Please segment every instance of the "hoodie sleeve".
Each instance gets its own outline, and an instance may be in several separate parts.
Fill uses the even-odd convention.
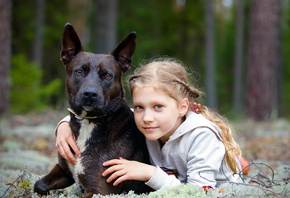
[[[156,190],[158,190],[164,187],[173,187],[178,185],[182,183],[173,175],[169,175],[165,172],[158,166],[157,167],[153,175],[148,182],[144,183],[147,185],[152,188]]]
[[[70,115],[68,115],[61,120],[59,122],[56,127],[54,131],[55,135],[57,135],[57,130],[59,126],[62,122],[69,122],[70,120]]]

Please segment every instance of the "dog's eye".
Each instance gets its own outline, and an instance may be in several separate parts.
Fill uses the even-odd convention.
[[[107,79],[111,79],[112,77],[112,75],[111,75],[107,73],[107,74],[104,75],[104,78]]]
[[[81,75],[83,74],[83,70],[79,69],[75,71],[76,74],[80,76]]]

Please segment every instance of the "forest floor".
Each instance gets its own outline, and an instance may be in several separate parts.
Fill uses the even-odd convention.
[[[244,120],[232,122],[233,126],[236,131],[236,139],[242,148],[244,157],[250,161],[251,165],[248,177],[245,177],[245,183],[237,185],[228,183],[214,190],[210,191],[206,194],[198,188],[184,186],[185,189],[180,188],[173,190],[168,189],[157,191],[148,195],[135,195],[133,192],[126,195],[114,195],[117,197],[175,197],[186,197],[185,194],[191,197],[271,197],[290,197],[290,121],[285,119],[280,119],[268,122],[256,122]],[[57,123],[66,113],[60,112],[49,111],[42,114],[31,113],[26,115],[13,115],[6,119],[0,120],[0,198],[5,197],[37,197],[37,195],[32,193],[35,181],[48,172],[57,162],[57,151],[55,147],[55,141],[54,130]],[[80,197],[83,195],[75,185],[64,190],[54,191],[49,197]]]

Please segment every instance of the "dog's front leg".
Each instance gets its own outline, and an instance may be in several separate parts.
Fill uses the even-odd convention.
[[[52,170],[45,176],[36,182],[34,186],[34,192],[36,192],[39,194],[44,195],[48,195],[50,190],[61,189],[67,187],[71,185],[75,182],[71,174],[71,173],[66,170],[62,169],[60,165],[58,164],[56,164]]]
[[[122,192],[122,190],[121,190],[123,186],[122,182],[121,184],[117,186],[113,186],[112,183],[107,183],[106,180],[108,178],[106,178],[101,175],[104,170],[103,166],[102,168],[91,169],[87,169],[86,172],[86,174],[82,174],[78,175],[78,179],[84,190],[86,194],[86,198],[89,198],[93,196],[93,194],[107,195],[112,194],[118,194]]]
[[[92,198],[94,194],[92,193],[86,193],[86,194],[85,198]]]

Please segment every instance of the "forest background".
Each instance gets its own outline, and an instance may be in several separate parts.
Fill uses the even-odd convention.
[[[0,4],[0,41],[1,63],[0,84],[0,115],[23,113],[34,111],[42,111],[49,108],[60,110],[67,106],[64,84],[64,69],[59,59],[62,33],[65,23],[69,22],[74,26],[80,37],[86,50],[99,53],[108,53],[128,34],[132,31],[137,31],[137,46],[133,61],[133,66],[128,74],[138,67],[142,60],[160,56],[168,56],[177,58],[185,63],[196,78],[195,83],[206,93],[202,103],[207,105],[232,118],[248,118],[256,120],[266,120],[281,117],[289,118],[290,98],[290,4],[289,0],[197,0],[193,1],[179,0],[142,1],[130,0],[66,0],[62,1],[30,0],[23,1],[17,0],[2,0]],[[126,98],[130,99],[128,90]]]
[[[53,132],[58,121],[69,113],[65,110],[68,106],[64,84],[65,70],[59,59],[64,26],[68,21],[74,26],[87,52],[108,53],[133,30],[137,32],[137,45],[133,60],[133,65],[124,78],[127,100],[131,102],[126,77],[146,59],[167,56],[177,58],[186,64],[193,77],[192,82],[206,94],[199,102],[215,109],[230,120],[237,134],[237,140],[241,147],[245,158],[252,162],[250,179],[255,177],[259,187],[269,189],[261,192],[261,196],[270,194],[280,197],[289,197],[290,173],[290,90],[290,0],[145,0],[24,0],[0,0],[0,163],[0,197],[19,197],[25,193],[27,197],[31,197],[34,182],[53,167],[57,160],[57,154]],[[245,197],[250,193],[257,197],[257,192],[237,186],[238,189],[244,189],[242,194],[238,192],[224,191],[232,196]],[[259,181],[258,176],[264,178],[267,173],[267,182]],[[263,172],[258,163],[263,163],[267,171]],[[28,180],[22,178],[23,173],[29,176]],[[281,181],[283,185],[277,185],[277,180]],[[273,189],[278,186],[282,189]],[[258,174],[253,170],[258,169]]]

